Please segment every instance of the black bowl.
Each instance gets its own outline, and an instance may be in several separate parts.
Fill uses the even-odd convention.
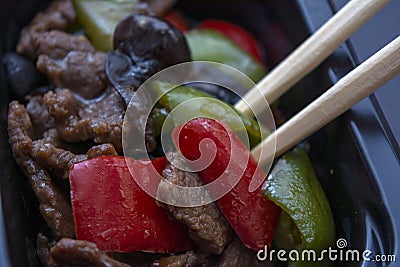
[[[400,211],[398,192],[400,188],[400,151],[399,147],[400,133],[400,107],[395,101],[400,99],[400,81],[398,77],[374,94],[355,106],[349,111],[307,139],[311,146],[310,156],[316,171],[330,202],[336,224],[337,238],[344,238],[347,242],[347,248],[362,251],[368,249],[375,255],[400,255]],[[208,18],[223,18],[243,25],[252,31],[266,49],[265,59],[268,66],[273,67],[304,39],[313,32],[341,6],[347,1],[343,0],[311,0],[229,1],[192,0],[179,2],[178,7],[197,19]],[[35,251],[35,238],[42,222],[37,207],[37,202],[26,180],[16,165],[10,151],[6,127],[7,103],[15,97],[10,91],[5,79],[4,68],[0,63],[0,101],[1,107],[0,160],[2,164],[0,177],[1,181],[0,238],[0,266],[39,266]],[[280,100],[280,106],[285,117],[289,118],[328,88],[356,65],[399,34],[397,27],[400,23],[396,10],[400,10],[400,2],[393,1],[347,42],[339,47],[322,65],[305,78]],[[20,29],[31,20],[36,12],[45,6],[47,2],[36,0],[26,0],[14,1],[8,0],[0,2],[0,26],[1,32],[0,61],[2,61],[4,53],[14,50]],[[357,262],[337,261],[334,266],[388,266],[390,262],[363,261]]]

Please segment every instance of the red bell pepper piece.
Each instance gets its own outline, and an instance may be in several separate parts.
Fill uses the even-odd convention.
[[[182,32],[184,32],[188,31],[188,28],[182,13],[174,9],[171,9],[173,10],[169,10],[164,16],[163,19],[164,19],[169,22],[177,28]]]
[[[186,123],[173,131],[173,139],[178,148],[187,159],[194,161],[200,159],[199,143],[206,138],[212,140],[216,146],[215,157],[207,167],[198,173],[205,184],[209,183],[219,178],[222,174],[227,172],[227,167],[230,160],[233,162],[233,167],[229,169],[229,173],[233,173],[232,180],[236,171],[240,171],[242,175],[239,181],[234,188],[216,202],[220,209],[244,244],[246,246],[254,250],[264,249],[264,245],[270,245],[282,210],[272,202],[263,197],[260,187],[253,192],[249,192],[249,185],[254,175],[261,175],[265,178],[266,174],[253,158],[246,147],[234,133],[220,122],[212,119],[204,118],[197,118]],[[230,155],[233,150],[231,146],[235,149],[232,160]]]
[[[156,201],[139,187],[135,180],[140,178],[144,182],[148,181],[152,183],[151,179],[158,179],[158,175],[165,168],[166,162],[165,158],[157,159],[152,161],[138,160],[115,156],[107,156],[90,159],[73,165],[69,174],[71,190],[71,196],[77,239],[90,241],[96,243],[99,249],[106,251],[117,251],[121,252],[144,251],[163,253],[169,253],[189,250],[193,248],[193,243],[188,236],[186,228],[181,224],[170,219],[164,210],[156,205]]]
[[[243,28],[237,25],[227,21],[215,19],[207,19],[202,22],[198,27],[205,29],[210,29],[215,30],[223,34],[232,40],[236,44],[250,54],[261,63],[264,62],[262,50],[259,44],[253,36],[247,31]]]

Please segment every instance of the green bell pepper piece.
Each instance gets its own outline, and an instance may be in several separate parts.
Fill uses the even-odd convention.
[[[263,191],[266,197],[282,208],[284,213],[281,218],[281,228],[286,229],[283,231],[278,231],[275,236],[274,243],[279,247],[286,249],[295,249],[300,252],[305,249],[316,251],[318,259],[319,252],[333,245],[335,240],[335,226],[329,203],[321,186],[316,176],[310,161],[304,149],[299,146],[293,150],[285,154],[282,158],[278,160],[263,187]],[[322,266],[323,262],[308,262],[299,261],[293,262],[288,266]],[[290,226],[289,217],[292,219],[294,225]],[[288,216],[285,217],[285,212]]]
[[[300,243],[301,245],[301,237],[299,232],[297,228],[289,214],[284,211],[282,211],[277,228],[276,229],[273,242],[276,247],[280,249],[290,250],[296,248]]]
[[[155,136],[159,136],[161,135],[161,131],[163,124],[167,117],[169,113],[166,109],[167,108],[154,108],[152,113],[153,123],[153,127]]]
[[[157,98],[161,97],[157,104],[168,112],[169,112],[179,105],[189,100],[200,97],[203,98],[195,101],[186,102],[187,104],[182,105],[183,110],[179,113],[184,113],[185,116],[189,115],[199,117],[209,117],[223,121],[225,123],[233,130],[237,133],[243,129],[241,126],[243,124],[248,136],[250,147],[254,147],[269,134],[270,131],[256,121],[238,112],[230,105],[218,100],[212,96],[202,91],[186,86],[179,86],[169,91],[168,90],[174,86],[169,83],[157,81],[151,84],[151,93],[155,94],[156,99]],[[164,122],[158,118],[152,122],[155,129],[159,129],[163,126],[157,125]],[[239,137],[244,136],[239,133]]]
[[[266,69],[249,54],[234,43],[228,38],[221,34],[212,30],[199,29],[190,31],[185,35],[194,61],[211,61],[225,64],[235,68],[244,73],[257,83],[266,73]]]
[[[77,13],[78,20],[81,24],[96,49],[104,51],[109,51],[113,50],[113,36],[114,30],[119,21],[129,15],[135,12],[137,9],[138,0],[73,0],[74,6]]]

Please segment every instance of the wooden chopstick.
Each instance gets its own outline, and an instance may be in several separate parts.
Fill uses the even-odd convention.
[[[399,36],[340,80],[327,91],[317,99],[284,124],[252,150],[251,154],[258,160],[261,165],[271,162],[273,158],[281,155],[289,149],[343,113],[357,103],[368,96],[391,79],[400,74],[400,36]],[[275,139],[276,141],[276,152],[275,149]]]
[[[252,116],[252,111],[256,114],[260,114],[265,108],[265,101],[260,101],[259,95],[261,94],[255,90],[260,90],[270,104],[272,103],[282,95],[297,82],[310,72],[335,50],[339,45],[347,39],[361,26],[383,7],[391,1],[389,0],[352,0],[340,10],[317,31],[304,42],[284,60],[277,66],[252,89],[235,105],[235,109],[245,114]]]

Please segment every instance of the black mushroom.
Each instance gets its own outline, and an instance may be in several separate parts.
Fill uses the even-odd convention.
[[[24,96],[38,87],[46,84],[46,79],[35,67],[34,63],[29,59],[14,52],[9,52],[4,55],[3,61],[5,68],[6,76],[11,87],[13,91],[17,96],[22,97]]]
[[[190,51],[183,34],[171,24],[159,18],[153,16],[142,14],[134,14],[120,21],[115,30],[114,35],[114,45],[115,51],[107,53],[105,64],[106,74],[109,80],[116,89],[128,107],[129,102],[134,109],[135,118],[127,119],[131,125],[124,129],[129,129],[129,136],[137,136],[138,133],[145,133],[146,150],[150,152],[155,150],[156,144],[151,115],[148,119],[146,112],[149,105],[149,98],[146,92],[137,96],[132,104],[131,99],[141,84],[147,79],[159,71],[167,67],[180,63],[190,61],[191,59]],[[136,151],[142,153],[147,151]]]
[[[128,105],[134,93],[141,84],[148,78],[157,72],[167,67],[180,63],[190,61],[191,58],[189,49],[183,34],[171,24],[159,18],[153,16],[141,14],[135,14],[124,19],[118,24],[114,33],[114,45],[115,51],[108,53],[106,60],[106,74],[111,82]]]

